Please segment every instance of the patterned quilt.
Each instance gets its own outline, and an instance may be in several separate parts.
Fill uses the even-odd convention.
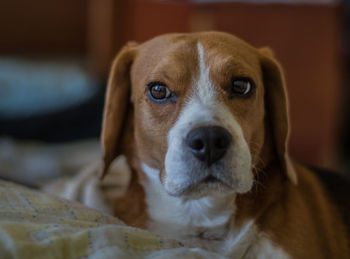
[[[8,182],[0,181],[0,258],[63,258],[67,259],[74,258],[200,258],[223,258],[217,255],[198,248],[188,248],[178,241],[160,237],[147,231],[126,226],[118,219],[77,203],[34,191]]]

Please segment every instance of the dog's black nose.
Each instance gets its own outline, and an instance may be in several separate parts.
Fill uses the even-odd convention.
[[[210,165],[222,158],[225,154],[227,150],[231,143],[232,138],[230,134],[227,130],[222,127],[218,126],[206,126],[204,127],[199,127],[192,130],[187,134],[186,138],[186,142],[194,156],[201,161],[205,162]]]

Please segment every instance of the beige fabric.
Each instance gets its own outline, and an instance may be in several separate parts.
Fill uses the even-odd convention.
[[[0,181],[0,250],[1,258],[87,258],[223,258],[218,255],[195,248],[186,248],[180,242],[160,237],[143,230],[125,226],[120,220],[73,202],[24,188],[4,181]]]
[[[79,202],[89,207],[111,215],[113,214],[111,207],[112,200],[121,195],[125,192],[130,180],[131,172],[124,156],[120,156],[114,160],[108,171],[110,173],[101,181],[98,177],[98,173],[100,169],[100,163],[96,162],[86,166],[75,175],[73,176],[62,177],[54,180],[42,187],[43,191],[66,199]]]

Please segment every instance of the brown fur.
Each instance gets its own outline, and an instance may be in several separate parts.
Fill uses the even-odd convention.
[[[253,217],[259,229],[271,236],[272,240],[295,258],[346,258],[350,254],[347,234],[338,210],[331,204],[318,180],[306,169],[299,165],[292,163],[288,155],[288,108],[283,76],[279,66],[272,56],[272,52],[266,48],[258,50],[229,34],[210,32],[193,34],[173,34],[161,36],[140,45],[134,44],[124,47],[113,63],[107,93],[102,139],[104,154],[103,176],[114,158],[123,152],[134,169],[133,177],[128,192],[114,203],[116,215],[130,225],[146,228],[147,218],[146,205],[144,199],[145,194],[138,180],[144,181],[140,160],[164,174],[164,159],[167,148],[167,134],[178,117],[187,97],[191,94],[191,88],[193,77],[198,71],[196,42],[200,41],[206,51],[205,62],[211,64],[210,77],[223,102],[228,106],[242,128],[256,167],[255,174],[255,184],[250,192],[237,196],[237,213],[235,221],[238,225]],[[257,85],[254,98],[230,101],[225,96],[225,88],[233,77],[242,75],[251,77]],[[171,86],[179,97],[176,103],[165,103],[160,110],[159,105],[151,102],[145,94],[147,83],[154,80],[164,82]]]
[[[142,187],[139,183],[137,174],[133,170],[133,176],[131,179],[130,186],[126,192],[120,197],[116,198],[113,202],[113,210],[115,214],[120,219],[125,223],[130,226],[141,228],[146,228],[147,219],[147,207],[145,201],[145,195],[144,191]]]
[[[345,226],[339,213],[326,195],[320,183],[313,173],[298,164],[294,164],[298,173],[298,188],[281,176],[278,165],[271,163],[266,174],[260,177],[259,187],[255,188],[248,194],[240,195],[237,199],[237,215],[235,219],[237,224],[245,222],[249,218],[254,218],[260,230],[269,235],[275,243],[281,246],[294,258],[349,258],[349,245]]]

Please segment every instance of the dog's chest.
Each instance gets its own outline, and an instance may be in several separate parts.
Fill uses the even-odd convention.
[[[204,219],[202,215],[196,214],[184,214],[191,212],[186,209],[180,208],[176,211],[171,209],[167,210],[171,203],[163,204],[164,206],[157,211],[149,210],[151,220],[148,223],[148,229],[153,232],[166,237],[173,238],[182,242],[186,247],[201,248],[208,251],[214,252],[229,258],[240,258],[253,259],[258,258],[265,259],[269,258],[282,259],[289,259],[290,257],[286,252],[275,244],[265,235],[257,230],[253,220],[248,221],[240,227],[234,228],[230,222],[230,217],[224,214],[220,215],[216,218],[211,218]],[[193,222],[202,223],[203,225],[199,226]],[[205,210],[202,210],[201,212],[205,213]],[[203,224],[208,222],[208,225]],[[195,207],[198,205],[191,205]]]
[[[229,232],[230,226],[230,220],[232,215],[232,211],[223,206],[215,206],[212,200],[205,198],[193,201],[182,201],[173,197],[158,195],[155,194],[147,195],[148,214],[150,219],[148,223],[148,229],[160,235],[176,239],[182,241],[186,246],[197,247],[201,247],[213,251],[219,251],[223,246]],[[154,196],[151,198],[148,196]]]
[[[195,200],[184,200],[170,196],[165,192],[159,180],[157,171],[152,172],[149,167],[147,171],[148,180],[142,183],[146,196],[147,210],[149,218],[147,226],[150,231],[158,234],[164,237],[172,238],[183,242],[186,247],[198,247],[230,257],[239,258],[290,258],[282,249],[277,246],[265,235],[259,232],[252,219],[246,221],[242,226],[234,226],[233,218],[235,211],[235,195],[212,197],[207,197]]]
[[[154,193],[154,196],[148,200],[148,211],[150,219],[148,223],[148,229],[153,232],[165,237],[173,238],[182,242],[187,247],[199,247],[231,258],[289,258],[287,254],[281,249],[272,243],[267,236],[259,232],[253,220],[249,220],[241,226],[237,227],[233,226],[232,219],[234,208],[229,209],[221,204],[219,199],[217,201],[203,198],[201,200],[181,202],[173,198]]]

